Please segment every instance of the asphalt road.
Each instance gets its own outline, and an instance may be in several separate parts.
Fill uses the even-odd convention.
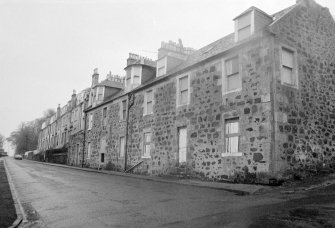
[[[258,196],[240,196],[227,191],[164,183],[133,178],[109,175],[46,165],[24,160],[15,160],[7,157],[7,166],[15,186],[20,201],[28,218],[23,227],[247,227],[255,217],[271,213],[271,205],[282,202],[281,198]],[[266,210],[263,209],[264,205],[268,205]]]

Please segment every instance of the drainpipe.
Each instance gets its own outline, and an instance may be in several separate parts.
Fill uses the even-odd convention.
[[[130,108],[133,106],[134,102],[134,95],[133,93],[129,93],[128,96],[128,104],[126,120],[126,130],[125,147],[125,162],[124,171],[128,170],[127,169],[128,146],[128,132],[129,120],[129,116]]]
[[[83,143],[83,147],[82,160],[82,164],[81,165],[83,169],[84,166],[84,156],[85,158],[84,154],[85,150],[86,136],[86,124],[87,114],[85,111],[84,118],[84,128]]]
[[[270,45],[272,53],[272,73],[272,77],[270,77],[270,92],[271,112],[272,116],[271,127],[271,142],[272,140],[271,147],[271,156],[270,156],[272,160],[269,166],[269,172],[273,174],[277,172],[278,164],[276,164],[276,156],[275,152],[276,146],[276,134],[275,134],[277,122],[276,124],[275,114],[276,108],[275,104],[276,100],[276,93],[275,95],[276,89],[276,72],[275,67],[276,69],[275,60],[276,59],[275,52],[276,40],[276,36],[271,36],[271,45]]]

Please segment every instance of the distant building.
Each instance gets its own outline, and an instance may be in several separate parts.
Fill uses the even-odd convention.
[[[161,42],[157,62],[131,53],[127,59],[125,87],[113,85],[109,86],[99,83],[98,72],[94,71],[87,106],[84,111],[86,117],[82,137],[68,146],[76,149],[72,150],[67,162],[78,165],[81,163],[89,167],[99,167],[118,170],[131,170],[136,173],[155,175],[183,175],[200,177],[205,179],[253,182],[264,182],[271,178],[281,178],[291,172],[317,170],[323,167],[335,167],[335,23],[328,9],[311,0],[301,0],[292,6],[270,15],[255,7],[251,7],[234,18],[235,28],[234,32],[198,50],[185,47],[182,42]],[[41,131],[41,146],[46,140],[43,133],[47,123]]]
[[[2,157],[7,156],[7,152],[4,151],[3,147],[3,143],[4,142],[0,141],[0,157]]]

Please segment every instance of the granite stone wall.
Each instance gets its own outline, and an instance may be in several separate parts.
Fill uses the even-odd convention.
[[[73,166],[80,166],[82,165],[83,157],[83,148],[84,132],[82,131],[77,132],[77,133],[70,135],[69,142],[68,154],[67,159],[67,164]],[[79,149],[78,147],[79,145]]]
[[[93,124],[91,129],[86,131],[86,142],[85,146],[86,160],[86,165],[93,168],[106,168],[106,166],[114,170],[124,170],[124,157],[120,157],[120,148],[119,150],[120,138],[121,136],[125,136],[125,131],[126,121],[121,119],[120,115],[121,101],[127,98],[126,97],[121,100],[116,101],[97,108],[87,113],[87,117],[88,116],[93,113]],[[87,158],[88,150],[88,143],[92,144],[91,145],[91,156]],[[105,120],[103,117],[103,109],[107,106],[107,114]],[[101,152],[105,154],[105,160],[102,164],[100,157]],[[89,126],[88,117],[86,121],[87,126]]]
[[[270,31],[261,32],[244,45],[238,45],[230,51],[207,62],[201,63],[179,75],[174,76],[152,86],[135,92],[134,104],[129,111],[128,134],[128,151],[127,168],[143,161],[133,172],[151,175],[168,175],[180,172],[178,165],[178,128],[187,126],[187,163],[183,168],[187,175],[205,179],[256,182],[266,181],[273,176],[279,178],[287,174],[287,170],[296,172],[335,166],[335,135],[334,131],[335,121],[335,27],[334,22],[328,10],[311,1],[307,0],[292,9],[279,21],[270,26]],[[94,114],[92,130],[87,130],[85,150],[87,154],[87,143],[91,143],[91,157],[85,161],[91,167],[101,167],[114,170],[124,170],[125,158],[120,156],[120,137],[125,136],[127,123],[121,119],[121,103],[125,96],[88,112]],[[288,86],[281,83],[281,52],[283,46],[295,51],[298,82],[297,86]],[[242,81],[242,90],[226,93],[223,89],[226,85],[224,61],[235,56],[239,57],[239,71]],[[239,118],[239,146],[241,154],[237,156],[228,156],[225,152],[225,122],[232,118]],[[190,79],[190,101],[188,105],[177,106],[177,78],[187,74]],[[153,113],[145,116],[145,92],[153,89],[154,98]],[[144,133],[151,132],[151,157],[143,157],[144,149]],[[100,153],[105,153],[105,163],[100,162]],[[106,120],[102,115],[104,107],[108,107]]]
[[[276,151],[277,155],[275,159],[277,166],[275,170],[283,173],[288,170],[295,173],[305,173],[310,171],[314,172],[327,167],[335,168],[335,71],[335,23],[328,9],[321,6],[312,1],[305,1],[304,4],[298,6],[284,18],[272,28],[277,37],[275,49],[276,67],[275,65],[276,77],[275,87],[276,101],[275,109],[276,117]],[[297,52],[298,80],[299,78],[298,88],[293,88],[282,84],[280,76],[280,66],[279,62],[281,49],[283,44],[293,48]]]
[[[190,75],[190,104],[185,106],[177,107],[176,102],[176,78],[172,78],[168,81],[154,86],[154,106],[152,115],[143,115],[144,109],[144,91],[135,94],[135,104],[131,111],[130,118],[130,164],[135,164],[141,160],[145,161],[134,172],[158,175],[172,174],[176,172],[178,164],[178,127],[186,126],[188,131],[187,168],[188,175],[211,179],[234,179],[257,178],[255,174],[269,172],[272,153],[271,123],[272,119],[270,92],[270,85],[273,73],[273,68],[271,46],[271,38],[265,35],[249,46],[243,47],[216,60],[199,66],[181,75]],[[242,80],[242,90],[236,92],[224,94],[221,87],[224,82],[222,75],[222,60],[239,55]],[[240,150],[243,156],[221,156],[224,151],[224,124],[226,119],[238,117],[240,124]],[[142,158],[143,148],[143,134],[148,131],[152,132],[151,158]]]

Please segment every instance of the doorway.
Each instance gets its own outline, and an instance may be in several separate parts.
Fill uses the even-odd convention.
[[[187,157],[187,128],[185,127],[181,127],[179,128],[178,129],[178,162],[179,166],[181,166],[186,165]]]

